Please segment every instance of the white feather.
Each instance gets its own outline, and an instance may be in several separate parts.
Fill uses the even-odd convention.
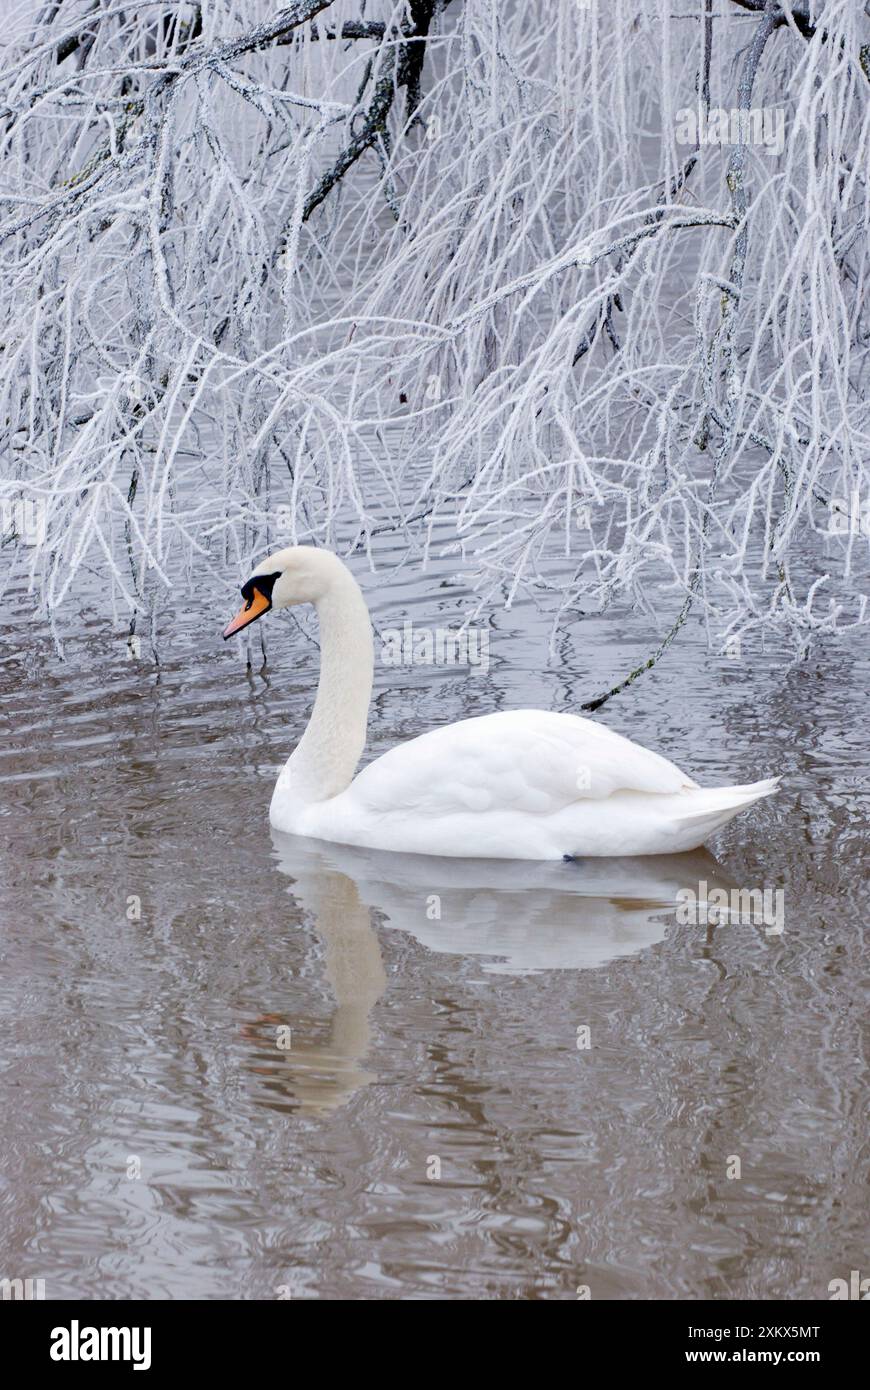
[[[776,790],[776,779],[745,786],[703,789],[675,764],[591,720],[570,714],[531,710],[498,713],[452,723],[395,747],[352,777],[363,748],[372,680],[371,634],[366,604],[348,569],[330,552],[297,546],[270,556],[251,577],[279,574],[271,593],[275,608],[308,601],[316,604],[321,627],[321,675],[314,711],[304,735],[277,781],[269,817],[278,830],[348,845],[409,853],[455,857],[547,860],[565,857],[657,855],[691,850],[744,807]]]

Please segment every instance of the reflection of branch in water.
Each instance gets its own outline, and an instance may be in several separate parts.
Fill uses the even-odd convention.
[[[328,1041],[324,1044],[301,1037],[295,1028],[292,1034],[292,1047],[275,1063],[270,1055],[266,1066],[260,1053],[259,1064],[250,1068],[268,1076],[268,1089],[282,1098],[276,1107],[315,1113],[332,1110],[343,1104],[352,1094],[375,1081],[377,1075],[359,1065],[368,1053],[371,1036],[370,1013],[387,986],[378,939],[371,925],[369,910],[361,902],[355,883],[343,874],[327,870],[306,876],[296,885],[300,901],[312,915],[313,923],[324,942],[326,976],[336,1000]],[[290,1021],[269,1016],[256,1020],[258,1024]]]

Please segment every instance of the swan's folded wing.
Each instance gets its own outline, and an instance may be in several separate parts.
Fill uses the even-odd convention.
[[[352,784],[353,796],[371,812],[411,811],[432,816],[465,811],[512,810],[547,816],[580,799],[601,799],[622,790],[669,794],[698,786],[671,762],[592,721],[572,715],[534,711],[512,711],[465,720],[433,731],[394,748],[364,769]]]

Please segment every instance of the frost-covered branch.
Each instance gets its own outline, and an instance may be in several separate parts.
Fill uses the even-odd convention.
[[[533,593],[560,625],[612,604],[641,608],[655,632],[636,669],[658,661],[692,614],[702,615],[715,646],[758,633],[796,646],[866,624],[870,515],[868,253],[870,226],[870,22],[853,1],[677,0],[505,3],[495,0],[301,0],[276,10],[263,0],[122,4],[73,1],[18,6],[0,38],[0,493],[3,584],[25,580],[56,626],[98,573],[101,593],[128,622],[155,625],[172,586],[206,572],[228,585],[272,546],[310,538],[349,551],[394,530],[423,562],[433,547],[452,547],[486,605]]]

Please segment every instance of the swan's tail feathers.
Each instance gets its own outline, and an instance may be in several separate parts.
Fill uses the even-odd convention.
[[[725,824],[741,811],[761,799],[775,793],[779,787],[780,777],[776,776],[751,784],[718,788],[699,789],[691,794],[691,808],[675,818],[679,825],[696,832],[704,838]]]

